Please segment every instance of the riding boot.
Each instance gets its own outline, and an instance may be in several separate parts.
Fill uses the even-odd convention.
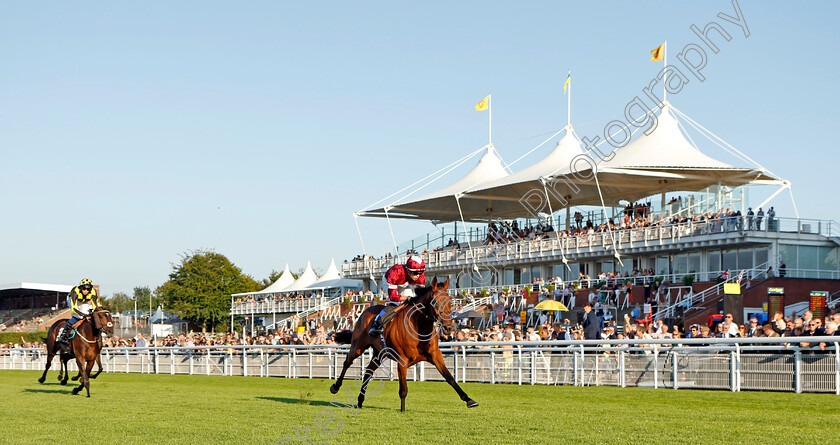
[[[382,326],[381,319],[382,313],[381,313],[377,315],[373,321],[371,329],[369,330],[369,334],[375,336],[377,336],[381,334],[383,329],[383,324]]]
[[[63,353],[69,353],[69,341],[68,339],[72,328],[68,322],[61,330],[58,335],[56,339],[60,346]]]

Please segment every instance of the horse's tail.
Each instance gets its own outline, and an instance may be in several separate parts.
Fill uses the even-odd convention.
[[[46,344],[48,342],[48,338],[46,337],[40,337],[42,342]]]
[[[334,339],[337,344],[347,344],[351,343],[352,339],[353,331],[349,330],[344,330],[339,332],[335,333]]]

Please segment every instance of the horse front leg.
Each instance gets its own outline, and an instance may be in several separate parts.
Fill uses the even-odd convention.
[[[85,379],[83,375],[82,380],[80,384],[72,390],[72,394],[75,395],[79,393],[85,387],[84,383]],[[76,363],[80,373],[82,373],[84,368],[85,368],[86,364],[81,358],[77,357],[76,358]]]
[[[330,388],[330,392],[335,395],[339,390],[342,385],[345,375],[348,369],[352,364],[354,360],[360,356],[364,351],[362,348],[355,347],[351,347],[348,353],[344,362],[342,371],[334,384]]]
[[[90,389],[89,391],[90,383],[90,375],[95,362],[95,360],[91,360],[86,363],[85,369],[82,378],[82,383],[86,390],[86,397],[90,399]]]
[[[358,398],[358,402],[357,407],[362,408],[366,393],[368,384],[373,377],[375,372],[381,365],[381,360],[378,353],[366,367],[362,379],[362,384]]]
[[[466,402],[467,407],[470,408],[478,406],[478,402],[471,399],[460,387],[457,382],[446,367],[444,359],[439,349],[432,352],[428,361],[433,364],[444,378],[453,388],[458,394],[462,401]]]
[[[90,379],[96,379],[103,369],[101,361],[101,354],[98,354],[96,358],[96,362],[98,369],[96,373],[92,375],[88,375]]]

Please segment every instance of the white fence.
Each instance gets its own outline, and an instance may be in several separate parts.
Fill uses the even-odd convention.
[[[441,343],[447,366],[459,382],[470,382],[590,386],[604,385],[678,389],[763,390],[834,393],[840,395],[840,336],[823,337],[649,340]],[[334,379],[340,371],[348,347],[335,345],[301,346],[224,346],[185,348],[108,348],[103,351],[102,361],[105,372],[244,376]],[[44,349],[0,349],[0,370],[43,370],[46,358]],[[408,379],[418,381],[443,381],[440,375],[431,364],[420,363],[409,368]],[[346,373],[349,380],[359,377],[371,357],[370,350]],[[389,360],[380,372],[380,377],[393,379],[396,374],[395,363]],[[816,347],[800,348],[800,341],[821,341],[827,344],[823,352]],[[57,371],[58,361],[54,360],[52,371]],[[71,360],[70,370],[75,371],[75,365]]]

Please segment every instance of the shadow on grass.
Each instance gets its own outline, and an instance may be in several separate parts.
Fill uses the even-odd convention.
[[[72,387],[66,387],[67,388],[66,390],[54,389],[33,389],[27,388],[23,390],[24,392],[39,393],[49,393],[66,394],[70,394],[72,389]]]
[[[308,400],[289,398],[275,397],[261,396],[257,396],[256,398],[274,402],[286,403],[287,404],[321,406],[335,406],[330,403],[331,402],[319,400]],[[365,410],[385,410],[386,408],[365,405],[362,409]]]

